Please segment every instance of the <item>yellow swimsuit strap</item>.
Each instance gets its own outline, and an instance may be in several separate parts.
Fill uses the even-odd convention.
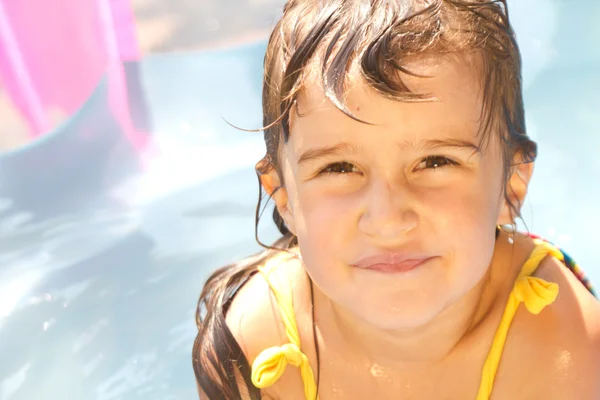
[[[276,265],[271,266],[259,267],[259,271],[264,277],[271,289],[279,306],[289,343],[279,346],[275,346],[262,351],[253,362],[251,378],[254,385],[260,389],[268,388],[275,384],[283,374],[288,364],[299,367],[304,386],[305,399],[310,400],[316,400],[317,386],[315,382],[314,375],[307,356],[301,350],[301,344],[293,307],[292,292],[289,282],[283,282],[277,274],[271,273]]]
[[[491,347],[483,368],[480,387],[476,400],[488,400],[491,394],[494,382],[504,347],[509,329],[520,303],[524,303],[528,311],[537,315],[548,305],[554,302],[558,294],[559,289],[557,283],[550,283],[542,279],[531,276],[545,257],[551,255],[562,261],[565,257],[558,249],[546,242],[538,239],[534,239],[535,247],[529,258],[524,264],[511,292],[508,302],[492,343]]]

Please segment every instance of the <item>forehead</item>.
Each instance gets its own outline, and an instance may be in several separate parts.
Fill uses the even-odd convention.
[[[399,73],[403,83],[413,92],[430,95],[435,99],[419,102],[394,101],[379,94],[365,81],[355,67],[348,74],[346,88],[342,98],[349,111],[358,118],[373,125],[363,124],[353,120],[342,113],[325,95],[321,79],[316,68],[312,68],[308,74],[303,88],[298,97],[298,106],[291,115],[291,141],[300,144],[333,132],[351,134],[358,131],[379,129],[405,136],[407,140],[417,140],[419,136],[427,138],[434,138],[449,134],[461,134],[465,140],[478,135],[482,109],[481,73],[476,57],[460,57],[455,55],[435,56],[431,55],[402,63],[411,72],[424,77],[417,77]]]

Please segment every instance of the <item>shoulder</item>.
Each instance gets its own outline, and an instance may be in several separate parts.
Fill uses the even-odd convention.
[[[600,303],[566,266],[556,258],[548,256],[542,261],[536,275],[544,280],[558,284],[559,293],[555,302],[548,307],[548,316],[557,324],[556,331],[571,334],[582,341],[589,339],[589,344],[597,344],[600,333]],[[591,341],[596,338],[596,342]]]
[[[538,383],[536,396],[551,399],[563,399],[567,398],[592,399],[600,398],[600,335],[600,303],[562,262],[553,257],[545,257],[535,275],[545,280],[559,285],[559,293],[557,299],[537,316],[528,319],[531,335],[525,335],[532,340],[529,344],[535,352],[534,362],[539,373],[534,373],[531,383]],[[540,389],[545,393],[539,393]]]
[[[261,273],[257,272],[243,285],[235,296],[227,313],[226,318],[227,325],[250,361],[265,348],[272,346],[285,340],[285,327],[282,321],[277,301],[266,279]],[[291,262],[281,255],[275,255],[264,264],[283,263]],[[273,268],[271,272],[282,277],[281,268]],[[263,264],[261,268],[267,266]]]
[[[274,346],[280,346],[289,342],[279,305],[271,287],[263,274],[258,272],[241,288],[234,298],[226,316],[226,323],[251,365],[256,357],[264,350]],[[302,283],[306,278],[301,263],[298,259],[283,252],[272,257],[262,266],[269,272],[269,276],[282,287],[276,288],[283,291],[289,290],[294,300],[296,316],[298,320],[303,320],[303,305]],[[264,398],[279,398],[277,389],[290,383],[295,385],[295,377],[284,374],[276,387],[263,391]]]

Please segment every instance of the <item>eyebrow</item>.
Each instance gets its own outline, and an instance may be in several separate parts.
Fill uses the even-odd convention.
[[[403,150],[413,149],[420,150],[435,150],[445,148],[450,148],[470,150],[474,153],[481,153],[481,148],[474,143],[468,141],[456,139],[425,139],[417,143],[406,141],[399,143],[398,146]],[[361,153],[363,149],[353,144],[346,142],[341,142],[334,145],[321,147],[310,149],[302,153],[298,160],[298,164],[332,155],[353,154]]]
[[[332,155],[351,154],[356,154],[362,151],[356,145],[346,142],[341,142],[331,146],[327,146],[316,148],[310,149],[302,153],[298,160],[298,164]]]
[[[481,152],[481,147],[472,142],[466,140],[456,139],[428,139],[420,141],[417,145],[406,141],[398,145],[404,150],[411,148],[419,150],[434,150],[442,148],[451,148],[466,149],[471,150],[475,152]]]

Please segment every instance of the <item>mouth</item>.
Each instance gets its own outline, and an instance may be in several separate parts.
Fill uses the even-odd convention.
[[[373,264],[364,269],[370,270],[387,273],[398,273],[407,272],[417,268],[423,264],[430,259],[415,259],[413,260],[406,260],[401,262],[395,263],[381,263]]]
[[[386,273],[403,273],[414,270],[418,268],[433,258],[429,256],[398,254],[386,254],[363,258],[352,266],[368,270]]]

